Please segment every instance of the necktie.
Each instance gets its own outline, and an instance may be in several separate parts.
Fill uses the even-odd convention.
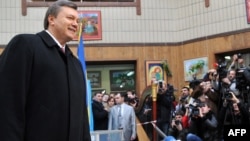
[[[121,105],[118,105],[118,128],[122,128],[122,120],[121,109]]]
[[[61,49],[64,54],[65,52],[65,48],[63,46]]]

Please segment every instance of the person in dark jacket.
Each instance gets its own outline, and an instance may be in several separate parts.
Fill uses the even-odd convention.
[[[50,5],[46,13],[44,20],[44,30],[36,34],[21,34],[16,36],[9,42],[1,55],[0,66],[0,135],[0,141],[91,141],[90,135],[86,102],[86,87],[85,76],[80,61],[73,54],[66,43],[74,39],[78,29],[78,18],[77,5],[70,1],[60,0]]]
[[[162,132],[166,134],[168,134],[168,132],[172,116],[172,113],[174,109],[173,101],[175,100],[174,93],[174,87],[172,85],[164,83],[163,81],[162,88],[159,87],[157,95],[157,125]],[[160,137],[158,138],[161,140],[164,138]]]
[[[92,103],[92,108],[94,123],[94,130],[108,130],[108,117],[109,113],[107,107],[106,109],[102,103],[102,100],[103,94],[99,92],[97,92],[96,94],[95,92]]]
[[[226,94],[227,96],[224,100],[223,98],[223,103],[222,107],[220,111],[219,122],[219,137],[223,138],[223,134],[224,128],[226,126],[234,125],[232,126],[248,126],[250,125],[249,118],[249,113],[246,107],[244,106],[243,101],[242,101],[231,91]]]
[[[191,115],[191,120],[190,124],[186,138],[187,141],[217,141],[218,139],[218,135],[217,137],[218,132],[217,127],[218,129],[218,122],[215,115],[211,109],[211,101],[204,101],[206,102],[196,103],[195,108],[192,108]]]

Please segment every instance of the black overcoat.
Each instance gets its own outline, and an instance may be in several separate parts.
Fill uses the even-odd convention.
[[[86,105],[86,94],[85,79],[80,62],[72,53],[66,45],[66,54],[62,53],[56,43],[46,31],[41,32],[36,34],[23,34],[15,36],[8,44],[1,56],[0,63],[0,141],[90,141],[89,126]]]

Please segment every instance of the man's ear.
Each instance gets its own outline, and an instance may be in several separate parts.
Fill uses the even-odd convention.
[[[53,27],[54,23],[55,17],[51,15],[49,15],[48,18],[49,25],[52,25]]]

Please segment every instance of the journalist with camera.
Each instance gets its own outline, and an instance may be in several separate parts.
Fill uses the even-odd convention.
[[[234,64],[236,71],[236,88],[239,89],[241,95],[245,104],[249,106],[250,99],[249,95],[250,89],[249,91],[250,85],[250,71],[249,67],[247,67],[245,66],[243,56],[240,54],[236,55],[234,55],[234,57],[235,61],[233,61],[238,63],[239,64]]]
[[[244,99],[241,91],[238,87],[241,80],[238,79],[239,77],[238,69],[235,67],[235,63],[238,61],[240,61],[242,63],[241,59],[238,58],[238,55],[235,54],[233,57],[231,65],[227,69],[227,64],[225,63],[220,63],[217,68],[217,71],[219,75],[218,84],[218,90],[220,94],[220,98],[218,106],[219,106],[220,109],[222,106],[223,100],[231,96],[227,94],[229,91],[233,92],[235,96],[239,99],[243,101]],[[246,83],[246,81],[243,82]]]
[[[191,112],[190,116],[195,118],[198,117],[199,117],[200,113],[200,108],[204,106],[204,103],[199,100],[200,99],[195,99],[195,101],[191,104],[189,104],[189,108]]]
[[[249,124],[249,116],[248,112],[246,108],[240,99],[238,99],[232,91],[230,91],[226,94],[227,96],[223,102],[223,106],[220,113],[221,113],[219,118],[222,123],[223,121],[223,125],[244,125]]]
[[[207,101],[199,103],[199,105],[196,105],[198,110],[197,113],[192,113],[194,114],[191,118],[190,126],[186,138],[187,141],[216,141],[218,140],[217,131],[218,122],[216,117],[212,110],[211,109],[211,103],[210,101]]]
[[[173,101],[175,100],[174,93],[174,88],[172,85],[168,84],[167,84],[163,81],[159,81],[158,84],[157,101],[157,123],[156,123],[160,130],[167,134],[168,131],[172,113],[172,111],[174,108]],[[159,137],[160,139],[163,137]]]
[[[233,92],[236,97],[242,101],[245,105],[249,105],[250,98],[249,95],[250,89],[249,91],[250,85],[250,70],[249,68],[245,66],[243,57],[240,53],[238,54],[234,54],[232,58],[232,62],[228,69],[229,73],[228,73],[227,77],[222,79],[222,84],[226,84],[227,85],[222,85],[223,91],[221,92],[225,93],[225,90],[228,89],[228,90]]]
[[[184,126],[185,122],[188,122],[187,115],[184,115],[183,111],[179,110],[177,111],[176,111],[173,118],[169,129],[168,136],[172,136],[177,140],[179,140],[184,141],[186,137],[188,127],[186,127]]]

